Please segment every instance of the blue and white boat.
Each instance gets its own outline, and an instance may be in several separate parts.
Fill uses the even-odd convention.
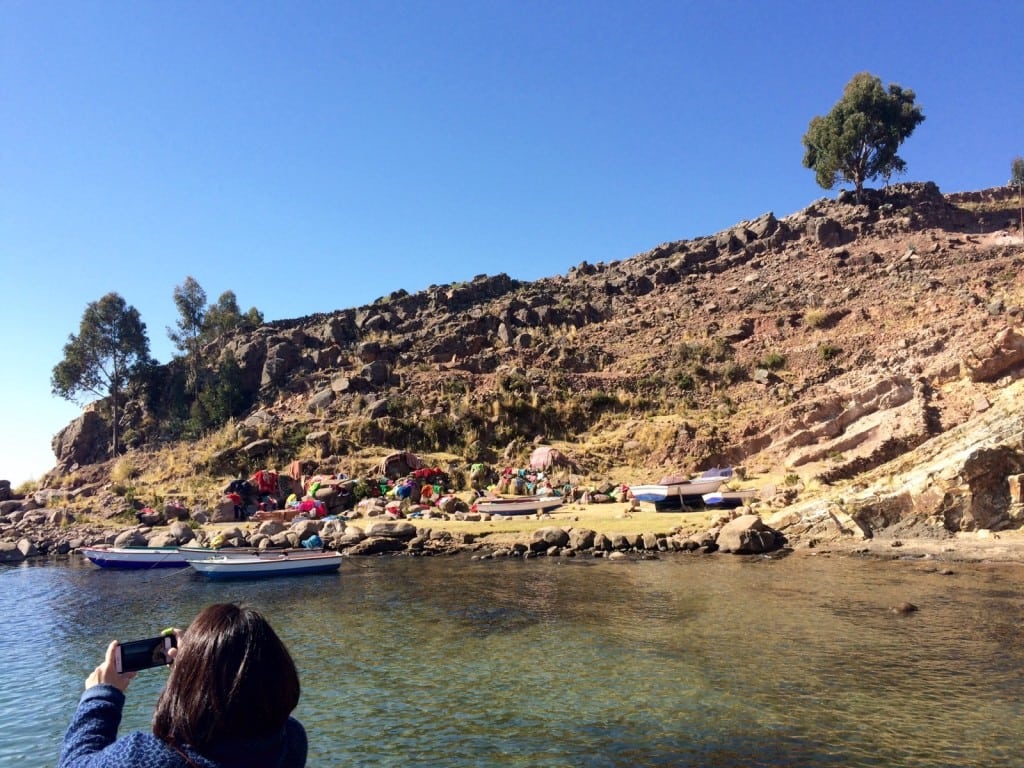
[[[717,492],[721,485],[731,478],[733,473],[732,468],[717,468],[707,471],[695,478],[691,479],[674,476],[665,477],[657,484],[629,485],[629,493],[640,502],[654,503],[656,511],[669,511],[678,510],[686,506],[703,504],[703,495]]]
[[[712,493],[704,494],[702,498],[705,505],[711,507],[725,509],[731,509],[746,505],[757,498],[757,491],[752,489],[732,491],[717,491]]]
[[[187,566],[186,559],[177,547],[117,547],[100,545],[80,547],[79,551],[100,568],[124,569],[181,568]]]

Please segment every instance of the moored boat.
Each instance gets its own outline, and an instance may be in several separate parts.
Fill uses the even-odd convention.
[[[202,560],[217,557],[253,557],[260,556],[271,557],[284,554],[293,554],[300,555],[323,552],[323,547],[318,547],[314,549],[298,548],[282,548],[232,547],[206,547],[183,545],[176,548],[185,556],[184,560]]]
[[[102,568],[123,569],[179,568],[187,566],[185,555],[180,552],[178,547],[124,547],[102,546],[84,546],[78,550],[96,565]]]
[[[520,497],[505,497],[481,498],[474,503],[473,508],[477,511],[483,513],[511,516],[516,515],[543,514],[560,506],[564,499],[560,496],[522,496]]]
[[[291,554],[239,556],[223,556],[186,560],[187,564],[203,576],[213,580],[275,577],[335,572],[340,568],[342,556],[339,552],[323,552],[301,553],[296,552]]]

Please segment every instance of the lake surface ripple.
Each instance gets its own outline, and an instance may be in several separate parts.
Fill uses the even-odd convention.
[[[208,583],[188,571],[115,572],[101,570],[79,559],[0,568],[0,623],[4,662],[0,670],[0,767],[53,765],[82,685],[110,639],[148,636],[169,625],[184,626],[202,606],[216,601],[244,601],[264,611],[294,653],[304,688],[297,715],[310,732],[310,766],[1024,766],[1019,740],[1024,730],[1024,567],[867,560],[800,555],[782,559],[684,556],[635,563],[582,559],[499,560],[382,558],[346,560],[340,574],[258,582]],[[166,671],[151,669],[132,682],[122,729],[146,728]],[[887,609],[909,600],[920,611],[900,616]]]

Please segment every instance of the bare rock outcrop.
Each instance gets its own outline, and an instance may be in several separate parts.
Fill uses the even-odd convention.
[[[77,466],[99,462],[108,456],[110,437],[110,427],[95,410],[85,410],[82,415],[70,423],[53,438],[51,446],[57,459],[58,467],[66,472]]]

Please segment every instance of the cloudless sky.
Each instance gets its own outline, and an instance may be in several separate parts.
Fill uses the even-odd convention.
[[[1014,156],[1024,154],[1023,3],[1016,0],[879,2],[564,0],[284,1],[2,0],[0,15],[0,476],[16,485],[53,467],[50,439],[81,409],[50,394],[50,375],[87,304],[114,290],[142,314],[155,358],[166,363],[174,352],[165,331],[176,322],[173,289],[193,275],[213,302],[227,289],[235,292],[243,312],[256,305],[268,321],[359,306],[400,288],[411,291],[501,271],[524,281],[564,273],[576,263],[621,260],[665,242],[707,235],[768,211],[785,216],[828,194],[802,165],[802,137],[811,118],[829,111],[854,73],[865,71],[914,90],[927,119],[902,147],[909,180],[932,180],[946,193],[1006,184]]]

